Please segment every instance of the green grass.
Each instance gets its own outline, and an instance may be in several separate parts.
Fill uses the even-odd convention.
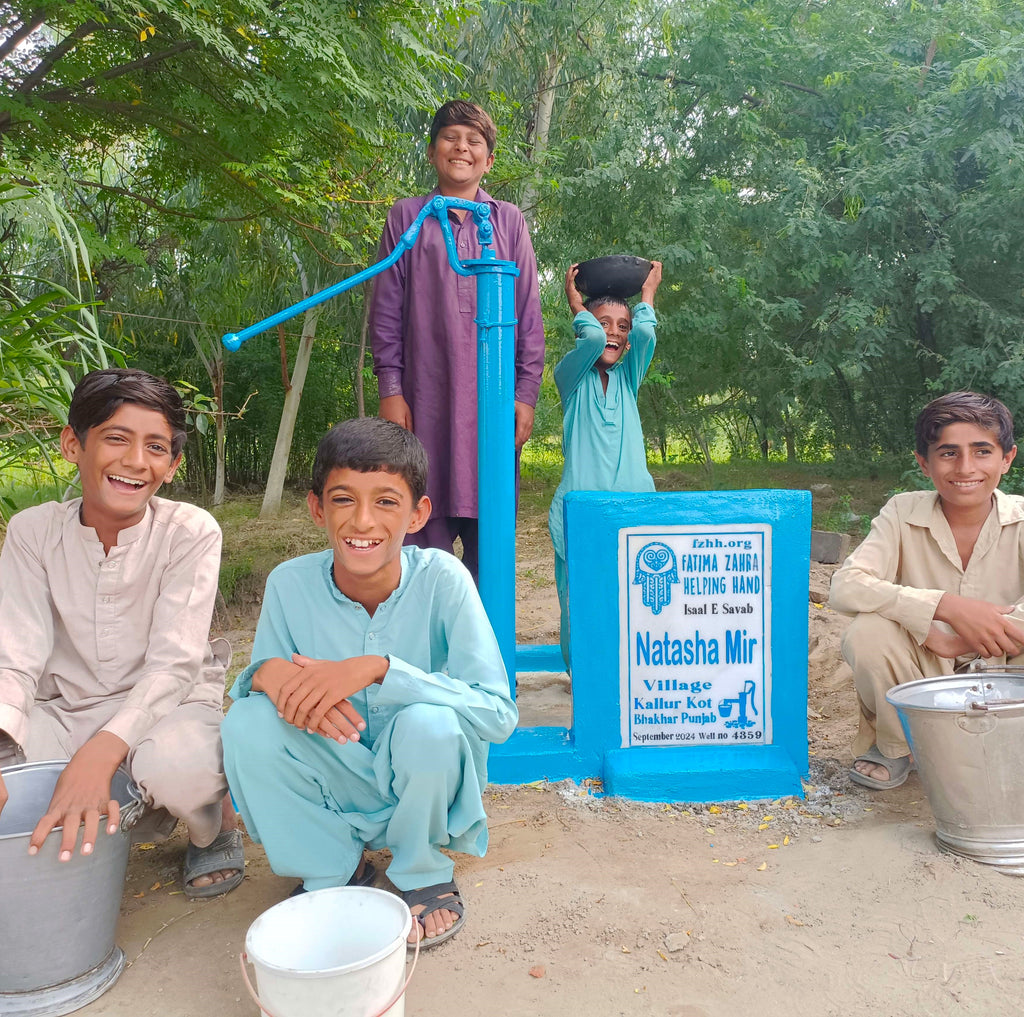
[[[3,471],[3,479],[0,483],[0,517],[8,518],[15,512],[27,507],[48,501],[62,499],[68,486],[75,477],[75,468],[70,464],[65,464],[67,469],[55,477],[47,468],[41,466],[37,469],[25,466],[9,467]]]
[[[657,491],[688,491],[778,489],[808,490],[815,485],[827,484],[833,494],[823,491],[814,493],[812,501],[812,526],[862,536],[866,527],[901,480],[899,470],[874,468],[871,474],[839,476],[821,468],[822,464],[791,464],[761,461],[734,460],[710,465],[648,462]],[[532,455],[523,455],[520,497],[520,520],[531,513],[546,514],[561,473],[560,453],[554,459],[548,450],[531,449]]]
[[[241,608],[260,603],[267,575],[276,565],[285,560],[324,549],[328,544],[323,532],[311,520],[306,503],[305,492],[285,490],[280,513],[272,519],[264,520],[259,519],[262,495],[250,495],[231,497],[223,504],[211,510],[223,530],[223,548],[219,587],[225,601],[233,607]]]

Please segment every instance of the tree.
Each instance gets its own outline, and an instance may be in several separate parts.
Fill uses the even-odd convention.
[[[0,52],[8,59],[0,73],[0,142],[11,162],[45,176],[73,209],[93,258],[94,278],[102,298],[126,313],[167,268],[164,282],[180,269],[192,270],[210,251],[203,226],[218,222],[241,238],[247,229],[284,231],[293,249],[333,263],[365,258],[367,236],[380,230],[380,147],[396,132],[381,95],[398,111],[433,103],[429,74],[447,64],[428,44],[428,35],[461,9],[441,4],[428,10],[401,0],[373,0],[358,10],[330,0],[284,5],[275,0],[219,0],[199,6],[167,0],[140,7],[119,0],[50,2],[1,4]],[[195,328],[190,333],[218,407],[218,446],[225,446],[222,354],[211,334]],[[258,288],[236,327],[279,308],[268,290]],[[224,315],[182,311],[196,293],[176,293],[186,303],[167,317],[207,321]],[[214,246],[222,251],[232,246],[223,235]],[[217,455],[218,478],[224,475],[224,456]]]
[[[57,467],[49,452],[66,419],[74,383],[89,369],[108,366],[109,358],[118,359],[100,338],[88,291],[89,255],[80,235],[58,199],[44,184],[29,186],[13,181],[7,171],[0,175],[0,387],[0,467],[8,474],[14,466],[42,473],[57,482]],[[50,272],[67,276],[72,290],[53,279]],[[13,505],[0,497],[0,517]]]

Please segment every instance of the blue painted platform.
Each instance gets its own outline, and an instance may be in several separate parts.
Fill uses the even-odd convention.
[[[808,491],[741,491],[737,492],[685,492],[642,495],[574,492],[565,501],[570,601],[573,709],[571,728],[519,728],[504,745],[490,747],[489,779],[501,785],[540,781],[599,779],[606,793],[642,801],[726,801],[802,795],[801,778],[808,772],[807,709],[807,583],[809,571],[811,497]],[[634,647],[622,646],[623,613],[638,613],[633,585],[646,578],[639,564],[624,559],[625,539],[633,531],[669,541],[679,531],[711,534],[692,544],[715,544],[714,533],[748,533],[765,541],[763,587],[756,600],[770,626],[770,642],[763,656],[763,701],[756,718],[746,722],[762,744],[630,744],[631,706],[621,701]],[[682,613],[684,582],[697,583],[680,568],[676,578],[663,585],[669,598],[651,614],[651,625],[665,630],[666,648],[673,626],[711,625],[707,618],[687,619]],[[515,650],[516,671],[564,671],[558,646],[519,646]],[[724,682],[720,667],[680,664],[664,668],[666,680]],[[720,716],[710,707],[720,738],[739,739],[737,714],[725,714],[724,703],[737,703],[714,690],[702,702],[717,704]],[[691,604],[699,609],[701,597],[690,597]]]

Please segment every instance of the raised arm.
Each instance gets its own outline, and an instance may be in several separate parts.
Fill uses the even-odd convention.
[[[566,272],[565,289],[570,308],[575,314],[573,325],[576,339],[575,347],[561,359],[554,369],[554,379],[563,404],[597,362],[607,342],[605,332],[593,314],[584,309],[582,296],[574,285],[579,264],[573,263]]]
[[[662,263],[658,261],[652,261],[650,270],[641,288],[641,302],[648,304],[653,308],[654,304],[655,295],[662,281],[663,269]]]
[[[640,302],[633,308],[633,321],[629,336],[629,348],[623,358],[622,370],[626,372],[627,382],[636,395],[652,361],[656,344],[656,317],[653,306],[656,293],[662,280],[662,262],[652,261],[652,266],[642,286]]]
[[[624,371],[626,382],[636,396],[653,359],[656,346],[656,316],[653,308],[647,302],[640,302],[633,309],[633,319],[629,337],[629,347],[622,359],[620,370]]]

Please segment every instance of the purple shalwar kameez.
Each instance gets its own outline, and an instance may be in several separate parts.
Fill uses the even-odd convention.
[[[428,216],[414,247],[374,281],[368,320],[380,398],[401,394],[409,404],[414,431],[429,455],[428,493],[434,518],[453,517],[476,519],[478,512],[476,341],[476,279],[459,275],[450,268],[439,222]],[[544,362],[544,339],[535,256],[525,218],[515,205],[493,199],[480,188],[474,200],[490,204],[496,258],[516,262],[521,273],[515,281],[517,327],[514,400],[535,406]],[[427,202],[437,194],[436,190],[425,196],[399,200],[390,209],[381,243],[380,258],[387,256]],[[480,257],[480,248],[471,214],[461,222],[449,212],[458,255],[463,260]]]

